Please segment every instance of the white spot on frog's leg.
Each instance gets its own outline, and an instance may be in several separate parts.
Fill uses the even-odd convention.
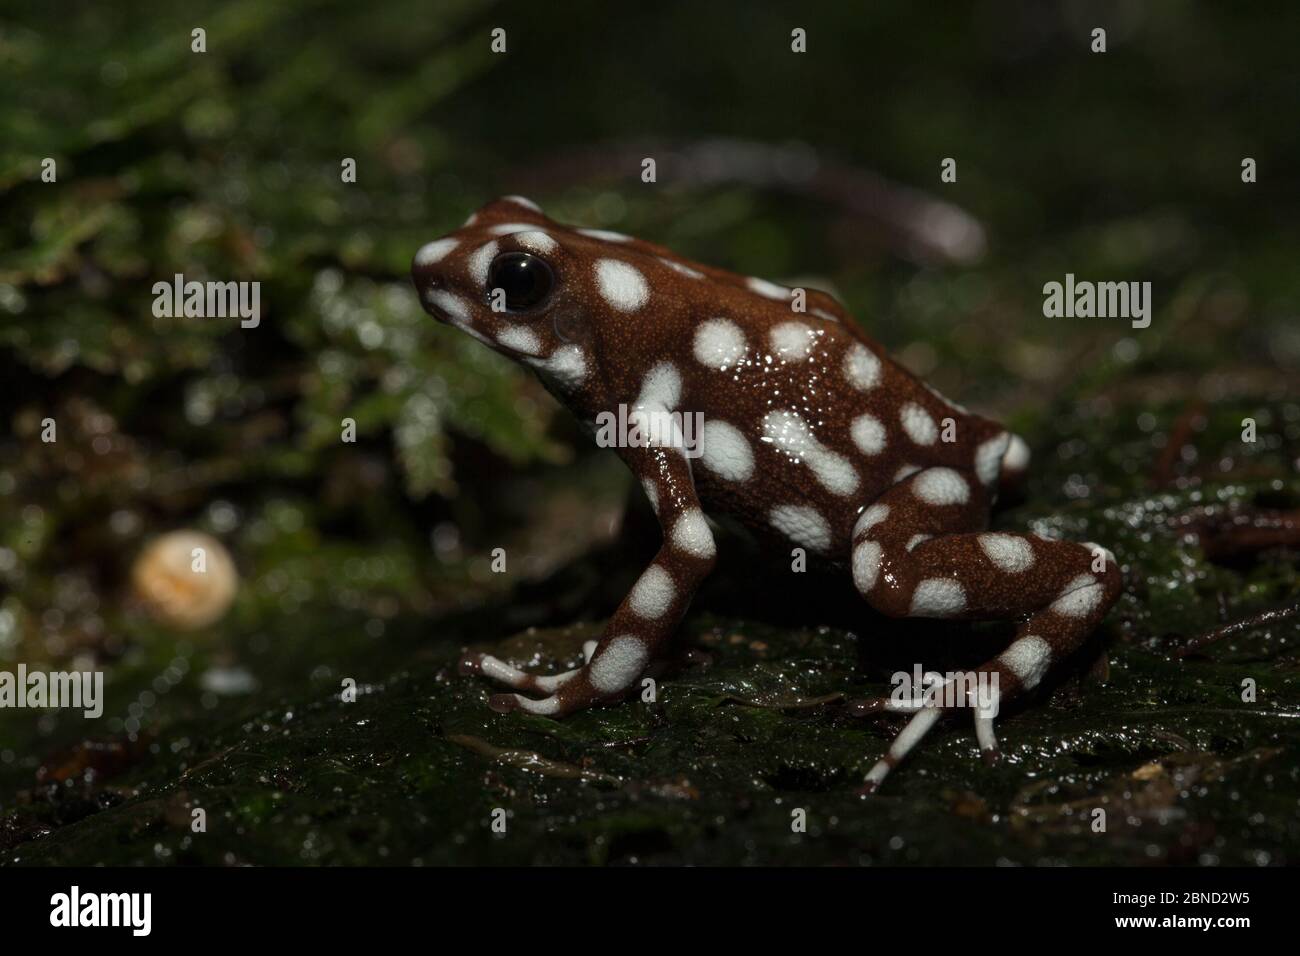
[[[1039,684],[1051,663],[1051,646],[1039,636],[1027,635],[1016,640],[998,657],[999,661],[1018,678],[1024,690],[1031,690]]]
[[[612,639],[602,652],[592,660],[588,668],[588,680],[593,688],[602,693],[613,693],[629,687],[642,672],[648,660],[648,649],[645,643],[633,635],[621,635]]]
[[[1085,617],[1096,609],[1101,602],[1104,590],[1103,585],[1091,575],[1086,574],[1075,577],[1068,583],[1050,609],[1054,612],[1066,617],[1079,618]]]
[[[982,443],[976,450],[974,460],[974,469],[981,484],[988,486],[992,485],[996,480],[1000,471],[1002,460],[1010,441],[1010,433],[1003,432],[998,435]]]
[[[865,595],[874,587],[879,573],[882,554],[882,549],[879,543],[872,541],[863,541],[855,547],[853,552],[852,569],[853,578],[858,591]]]
[[[744,356],[747,345],[744,334],[734,322],[724,318],[718,318],[703,322],[697,327],[693,342],[693,352],[698,362],[711,369],[724,370],[734,365]]]
[[[854,343],[845,354],[844,365],[844,375],[852,386],[863,391],[871,390],[879,383],[881,376],[881,363],[878,357],[860,343]]]
[[[660,617],[668,611],[675,596],[675,588],[671,577],[668,572],[658,565],[651,565],[643,573],[634,586],[628,598],[629,607],[633,613],[642,618],[652,619]]]
[[[518,195],[513,194],[502,197],[502,200],[521,206],[534,212],[541,213],[542,211],[540,206],[528,198]]]
[[[458,245],[458,240],[453,238],[444,238],[427,243],[418,250],[414,258],[415,266],[426,266],[434,264],[440,261]]]
[[[824,309],[817,307],[815,307],[810,310],[812,314],[826,321],[837,323],[839,322],[838,317]]]
[[[825,553],[830,549],[831,539],[831,530],[823,516],[812,507],[800,505],[781,505],[772,509],[769,515],[770,524],[779,532],[795,543],[819,553]]]
[[[705,422],[701,438],[701,465],[710,472],[728,481],[744,481],[750,478],[754,469],[753,453],[748,441],[739,430],[724,421],[709,419]]]
[[[940,618],[953,616],[961,613],[967,609],[965,591],[957,581],[946,578],[929,578],[919,582],[914,590],[911,605],[911,616]]]
[[[705,278],[703,274],[681,263],[666,258],[660,257],[659,261],[679,274],[697,280]]]
[[[644,377],[637,403],[637,407],[672,409],[677,407],[681,399],[681,376],[672,362],[661,362],[652,368]]]
[[[919,500],[934,506],[943,506],[963,504],[969,500],[970,489],[966,480],[955,470],[942,467],[928,468],[918,475],[912,485],[912,491]]]
[[[658,488],[653,479],[647,478],[642,480],[642,486],[653,510],[658,514],[659,509]]]
[[[790,289],[765,280],[754,277],[746,278],[746,285],[752,291],[767,298],[782,301],[790,301]]]
[[[1034,556],[1032,548],[1028,541],[1017,535],[994,533],[987,533],[978,535],[977,540],[981,548],[993,564],[1002,571],[1008,573],[1022,573],[1034,565]]]
[[[490,264],[495,257],[500,245],[495,241],[490,241],[479,248],[467,259],[467,268],[470,276],[475,283],[482,287],[486,286]]]
[[[791,321],[778,324],[771,329],[770,336],[771,349],[784,361],[794,362],[806,360],[811,353],[815,339],[814,330],[804,323]]]
[[[542,230],[534,229],[528,231],[515,234],[514,240],[522,249],[541,255],[549,254],[558,248],[558,244],[554,238]]]
[[[863,414],[854,419],[850,428],[851,437],[858,449],[865,455],[876,455],[882,452],[886,445],[886,431],[884,425],[876,418],[869,414]]]
[[[900,419],[903,429],[916,445],[927,446],[934,444],[938,436],[937,427],[933,419],[927,411],[919,405],[913,402],[908,402],[903,405],[900,411]]]
[[[683,514],[672,528],[671,537],[674,547],[697,558],[712,558],[716,552],[714,539],[703,514],[697,509],[691,509]]]
[[[519,326],[508,326],[496,335],[498,343],[515,352],[529,356],[536,356],[542,351],[542,344],[537,334],[530,329]]]
[[[909,552],[913,551],[918,545],[932,538],[932,535],[926,534],[916,534],[911,537],[905,545],[905,549]]]
[[[574,231],[580,234],[588,237],[610,242],[622,243],[630,241],[631,237],[624,234],[613,231],[596,229],[589,229],[581,228]]]
[[[882,503],[877,503],[866,509],[858,518],[853,529],[853,538],[856,540],[876,525],[887,519],[890,511],[889,505]]]
[[[523,360],[541,374],[565,389],[574,389],[583,384],[588,374],[588,369],[586,355],[579,346],[570,344],[556,349],[549,357],[541,358],[524,357]]]
[[[1020,436],[1011,434],[1008,446],[1002,459],[1002,465],[1004,469],[1014,472],[1024,471],[1028,466],[1031,457],[1028,446]]]
[[[629,312],[637,310],[645,306],[649,298],[649,288],[645,279],[637,269],[625,262],[613,259],[602,259],[597,261],[595,268],[595,277],[600,294],[609,304],[621,311]]]
[[[885,758],[876,763],[866,775],[864,789],[873,790],[887,777],[891,769],[904,759],[916,746],[942,716],[944,712],[941,707],[924,707],[917,711],[892,742]]]

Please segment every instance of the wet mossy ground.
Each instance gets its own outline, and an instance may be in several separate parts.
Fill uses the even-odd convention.
[[[972,864],[1281,864],[1295,861],[1300,842],[1300,626],[1294,618],[1255,628],[1180,661],[1170,655],[1195,632],[1296,598],[1295,552],[1276,547],[1228,566],[1214,564],[1170,517],[1213,504],[1296,506],[1300,482],[1273,477],[1141,491],[1150,479],[1110,465],[1130,460],[1144,438],[1118,413],[1107,421],[1066,419],[1097,453],[1064,457],[1040,440],[1041,468],[1026,501],[998,515],[995,524],[1106,542],[1125,568],[1126,593],[1068,675],[998,720],[1004,759],[992,767],[980,761],[967,718],[952,718],[870,799],[853,793],[902,720],[848,717],[843,701],[887,692],[889,674],[919,661],[938,670],[977,663],[1006,642],[1006,628],[886,620],[875,616],[839,582],[753,565],[744,542],[725,540],[721,566],[691,613],[651,704],[638,700],[557,720],[487,710],[488,682],[456,673],[459,649],[469,643],[541,671],[573,666],[600,621],[563,625],[609,605],[635,573],[643,545],[607,543],[499,600],[438,617],[398,616],[368,648],[350,639],[365,622],[312,608],[259,629],[270,639],[283,627],[340,652],[309,676],[275,668],[275,654],[263,654],[259,690],[203,708],[186,692],[187,674],[144,731],[9,762],[4,771],[7,810],[0,835],[6,863],[403,864],[527,863]],[[1217,458],[1232,454],[1245,471],[1278,472],[1295,452],[1300,408],[1281,402],[1266,409],[1287,441],[1257,451],[1232,439],[1236,410],[1200,424],[1198,444]],[[1072,503],[1034,498],[1085,476],[1090,496]],[[355,702],[340,697],[344,676],[357,682]],[[191,832],[195,808],[206,813],[206,832]],[[1254,700],[1242,700],[1247,678],[1256,685]]]

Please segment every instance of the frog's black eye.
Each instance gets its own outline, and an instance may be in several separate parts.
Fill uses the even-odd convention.
[[[523,311],[531,309],[543,302],[550,293],[554,284],[554,275],[548,264],[539,257],[521,252],[509,252],[497,256],[490,266],[487,285],[490,296],[497,289],[504,291],[506,307],[510,311]]]

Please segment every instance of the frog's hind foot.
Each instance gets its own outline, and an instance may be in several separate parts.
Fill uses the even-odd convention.
[[[517,690],[533,693],[550,694],[579,674],[583,668],[577,668],[554,675],[535,675],[527,673],[493,656],[477,652],[466,652],[458,661],[458,672],[464,676],[479,675],[484,676]],[[593,640],[583,644],[584,665],[590,662],[598,643]],[[512,697],[516,695],[495,695],[494,699],[498,697]]]
[[[882,697],[850,702],[847,710],[851,716],[864,717],[882,713],[911,714],[911,719],[895,737],[886,754],[871,769],[857,795],[862,796],[873,794],[888,775],[921,741],[941,717],[962,707],[973,710],[976,737],[985,763],[996,763],[1001,757],[992,723],[997,703],[975,689],[968,689],[965,700],[959,702],[954,699],[955,681],[950,680],[928,690],[928,697],[901,699]]]

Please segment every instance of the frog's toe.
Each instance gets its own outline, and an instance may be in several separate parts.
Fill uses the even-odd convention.
[[[923,702],[909,699],[905,700],[897,700],[891,697],[877,697],[850,701],[846,703],[846,712],[853,717],[867,717],[882,713],[912,714],[925,706]]]
[[[894,768],[915,748],[944,713],[944,708],[935,706],[923,706],[918,709],[892,742],[887,752],[868,772],[860,794],[874,792]]]
[[[476,652],[467,652],[459,659],[458,672],[463,676],[485,676],[511,688],[535,693],[550,694],[578,675],[583,668],[578,668],[552,675],[531,675],[493,656]],[[594,641],[587,641],[583,647],[584,661],[589,662],[598,643]]]

